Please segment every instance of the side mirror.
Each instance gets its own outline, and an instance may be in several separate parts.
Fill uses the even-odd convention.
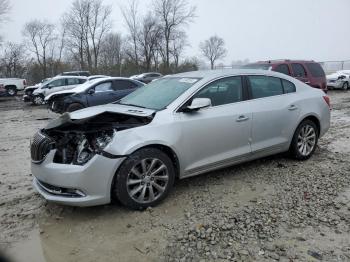
[[[91,95],[95,93],[95,90],[93,88],[88,90],[88,94]]]
[[[211,105],[211,99],[207,98],[196,98],[192,101],[191,105],[186,108],[187,110],[185,111],[198,111],[198,110],[203,108],[210,107]]]

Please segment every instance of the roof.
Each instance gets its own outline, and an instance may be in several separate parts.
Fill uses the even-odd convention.
[[[264,63],[268,64],[279,63],[287,63],[285,62],[292,63],[290,62],[294,63],[298,63],[311,62],[316,62],[313,60],[299,60],[283,59],[277,59],[273,60],[259,61],[258,62],[252,63],[250,64],[257,64],[257,63],[259,64]]]
[[[210,70],[194,71],[183,73],[181,73],[169,76],[170,77],[183,77],[204,78],[215,78],[227,75],[232,75],[253,74],[257,74],[275,76],[279,77],[283,76],[285,77],[286,75],[276,72],[267,70],[249,69],[219,69],[215,70]]]

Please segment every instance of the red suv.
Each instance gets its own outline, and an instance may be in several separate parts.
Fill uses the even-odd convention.
[[[286,74],[291,76],[315,88],[321,89],[325,92],[327,92],[327,87],[325,74],[320,64],[314,61],[292,60],[273,60],[269,61],[260,61],[255,63],[249,64],[244,66],[244,68],[270,70]]]

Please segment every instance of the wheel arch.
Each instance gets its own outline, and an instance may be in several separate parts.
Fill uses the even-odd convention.
[[[172,148],[166,145],[158,143],[152,143],[154,144],[150,144],[142,146],[136,149],[129,154],[130,155],[140,150],[150,148],[154,148],[160,150],[166,154],[174,164],[175,174],[175,178],[179,178],[180,176],[180,165],[179,160],[176,153],[175,152]],[[115,200],[113,192],[115,186],[117,173],[118,173],[121,167],[127,158],[125,158],[121,164],[119,166],[115,172],[112,180],[110,184],[110,197],[111,201]]]

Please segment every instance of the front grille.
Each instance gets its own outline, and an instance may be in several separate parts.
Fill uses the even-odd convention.
[[[41,132],[40,131],[35,134],[33,139],[31,143],[31,158],[34,163],[39,163],[43,161],[51,149],[53,142],[50,138],[46,136]]]

